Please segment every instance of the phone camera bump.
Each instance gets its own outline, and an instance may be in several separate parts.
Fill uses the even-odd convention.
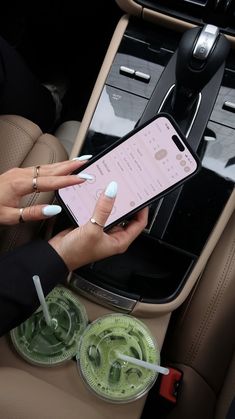
[[[177,135],[174,134],[172,137],[172,139],[175,144],[179,150],[180,152],[181,150],[181,152],[185,150],[185,147],[184,146]]]

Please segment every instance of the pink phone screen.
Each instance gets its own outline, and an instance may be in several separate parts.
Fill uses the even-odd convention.
[[[90,181],[85,181],[83,184],[60,189],[58,193],[79,225],[85,224],[92,216],[97,199],[111,181],[116,181],[118,185],[117,195],[112,212],[107,221],[106,226],[153,198],[176,183],[185,178],[197,169],[197,164],[190,152],[185,146],[180,150],[172,139],[175,134],[179,140],[179,135],[169,121],[164,117],[160,117],[150,123],[86,168],[85,171],[95,178]],[[182,146],[181,139],[179,141]]]

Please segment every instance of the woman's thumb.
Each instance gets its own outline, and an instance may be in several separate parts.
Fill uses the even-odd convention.
[[[97,224],[101,226],[104,226],[106,222],[112,211],[117,192],[117,184],[114,180],[108,184],[103,194],[101,194],[96,204],[91,220],[93,220],[93,224]]]

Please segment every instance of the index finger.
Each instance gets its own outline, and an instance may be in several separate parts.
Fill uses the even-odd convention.
[[[32,193],[37,192],[45,192],[58,190],[58,189],[75,185],[83,182],[87,179],[84,176],[83,178],[78,175],[68,175],[64,176],[54,176],[31,178],[26,177],[28,176],[19,177],[12,182],[12,186],[16,192],[17,196],[21,196]]]
[[[62,175],[66,175],[70,174],[83,166],[92,156],[93,155],[84,155],[75,159],[46,165],[42,165],[40,168],[40,176],[47,176]]]

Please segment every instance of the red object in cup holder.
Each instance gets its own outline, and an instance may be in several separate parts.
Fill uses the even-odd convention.
[[[163,375],[161,381],[159,392],[160,395],[164,398],[173,403],[176,403],[177,399],[177,396],[179,385],[182,379],[182,372],[178,370],[173,368],[169,368],[169,374],[167,375]]]

